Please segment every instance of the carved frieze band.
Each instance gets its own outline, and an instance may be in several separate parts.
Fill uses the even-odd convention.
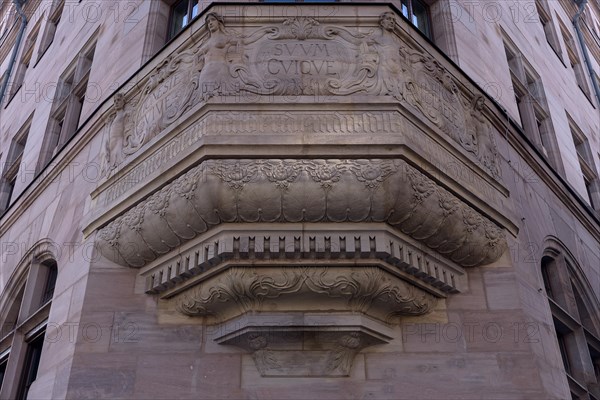
[[[351,268],[329,267],[275,266],[268,268],[232,267],[215,277],[204,282],[174,298],[180,312],[190,316],[204,316],[220,321],[249,312],[273,311],[272,306],[264,308],[269,300],[279,299],[279,311],[287,311],[282,301],[292,298],[305,309],[314,310],[321,308],[328,310],[337,309],[334,299],[341,299],[338,309],[366,314],[389,323],[393,322],[397,317],[422,315],[431,311],[437,303],[437,297],[377,267],[356,266]]]
[[[404,161],[376,159],[366,160],[230,160],[222,159],[203,162],[100,229],[97,237],[102,254],[119,264],[140,267],[215,226],[222,223],[276,222],[384,222],[415,239],[462,266],[478,266],[496,261],[506,249],[505,231]]]
[[[180,287],[190,278],[201,274],[227,261],[232,261],[237,265],[261,262],[283,265],[294,262],[304,261],[306,265],[317,265],[328,262],[345,261],[352,263],[382,261],[395,267],[413,281],[434,292],[449,293],[461,291],[460,278],[464,272],[460,267],[433,258],[424,251],[402,239],[398,235],[385,231],[373,231],[369,230],[361,232],[356,229],[350,234],[340,234],[340,232],[325,232],[306,230],[296,233],[271,231],[263,234],[257,228],[251,235],[227,232],[221,232],[197,244],[146,272],[146,292],[156,294]]]
[[[327,102],[335,102],[336,98],[352,96],[379,96],[401,103],[412,112],[425,118],[460,146],[494,178],[499,179],[500,173],[497,149],[491,125],[484,115],[484,97],[460,91],[455,79],[443,64],[421,49],[414,48],[402,40],[397,16],[389,11],[380,16],[378,28],[364,29],[358,21],[356,28],[320,22],[316,19],[305,17],[290,18],[259,28],[243,28],[239,31],[226,27],[224,19],[213,12],[206,16],[207,33],[198,41],[190,41],[184,49],[165,58],[138,89],[116,95],[104,149],[104,174],[111,175],[128,156],[135,153],[195,105],[205,102],[234,101],[240,103],[257,103],[267,95],[275,102],[289,103],[289,96],[317,96]]]

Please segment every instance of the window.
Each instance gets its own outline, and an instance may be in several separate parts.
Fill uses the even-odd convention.
[[[65,0],[54,0],[50,10],[49,14],[44,31],[38,54],[38,61],[45,53],[52,43],[54,39],[57,28],[61,18],[65,2]]]
[[[4,354],[0,355],[0,392],[2,388],[2,384],[4,380],[4,375],[5,377],[8,361],[8,351]]]
[[[40,362],[45,334],[45,328],[40,332],[36,332],[35,337],[27,342],[27,347],[23,371],[17,394],[17,399],[27,399],[28,393],[31,386],[37,377],[37,374]]]
[[[515,99],[518,108],[521,125],[525,134],[556,170],[563,173],[556,139],[550,117],[541,79],[530,64],[526,61],[514,44],[506,39],[504,44],[506,57],[508,62]]]
[[[169,38],[173,37],[183,30],[191,21],[194,18],[199,14],[199,5],[198,0],[177,0],[171,8],[169,34]]]
[[[88,47],[78,55],[71,67],[60,77],[55,94],[52,107],[51,116],[47,129],[40,159],[38,166],[38,171],[47,165],[52,157],[58,152],[67,141],[73,137],[79,126],[82,108],[83,106],[88,85],[89,75],[93,59],[95,48],[95,44]]]
[[[428,7],[423,1],[419,0],[401,0],[401,11],[404,16],[418,29],[424,34],[431,39],[431,26]]]
[[[3,324],[3,334],[0,340],[0,397],[22,400],[27,398],[30,391],[37,378],[43,351],[45,335],[57,273],[57,265],[52,256],[45,252],[31,258],[21,267],[17,267],[17,271],[21,270],[8,285],[3,297],[2,303],[8,305]]]
[[[551,291],[546,290],[553,321],[558,350],[570,389],[572,398],[595,399],[600,398],[600,372],[599,368],[600,356],[600,331],[598,314],[600,310],[593,296],[585,294],[594,292],[584,284],[583,273],[566,250],[552,248],[547,249],[541,263],[541,275],[544,286],[551,286]]]
[[[579,164],[586,190],[586,199],[592,208],[596,210],[600,210],[600,183],[593,159],[588,140],[582,132],[573,121],[569,115],[568,117],[571,134],[576,151]]]
[[[25,75],[31,63],[34,46],[36,41],[39,30],[39,21],[32,31],[28,36],[25,43],[18,66],[17,66],[9,94],[9,101],[11,100],[22,86],[24,81]]]
[[[536,0],[536,6],[539,17],[540,22],[543,28],[547,42],[557,55],[562,59],[561,54],[560,45],[556,31],[553,23],[548,5],[547,0]]]
[[[577,84],[584,93],[590,100],[590,89],[586,81],[584,69],[581,63],[576,44],[572,36],[564,24],[560,22],[562,36],[565,43],[566,48],[569,61],[574,73]]]
[[[40,300],[37,307],[41,307],[53,298],[56,283],[57,275],[57,265],[54,260],[50,260],[42,264],[47,268],[42,269],[45,276],[43,278],[44,285],[44,289],[41,293]]]
[[[11,146],[9,151],[0,183],[0,212],[5,211],[8,207],[13,199],[13,194],[17,181],[17,177],[21,164],[29,132],[31,121],[31,116],[24,126],[15,136],[12,141]]]

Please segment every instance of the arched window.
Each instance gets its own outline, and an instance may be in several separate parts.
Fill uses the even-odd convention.
[[[546,250],[541,262],[540,272],[544,288],[552,314],[553,322],[558,346],[569,385],[572,399],[579,399],[600,400],[600,312],[597,298],[575,260],[567,250],[556,245]]]
[[[58,266],[52,254],[47,251],[30,251],[15,270],[0,298],[0,318],[2,329],[0,341],[0,398],[26,399],[32,385],[36,380],[41,358],[50,308],[58,273]]]

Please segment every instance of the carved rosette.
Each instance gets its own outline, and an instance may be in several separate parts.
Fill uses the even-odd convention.
[[[403,160],[335,160],[209,160],[192,169],[114,220],[98,232],[98,243],[103,255],[119,264],[140,267],[175,248],[179,245],[221,223],[276,222],[384,222],[419,241],[464,267],[483,265],[497,260],[506,248],[505,232],[498,226]]]

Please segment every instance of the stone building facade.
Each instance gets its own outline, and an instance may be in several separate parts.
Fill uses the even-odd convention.
[[[0,399],[85,398],[315,399],[600,399],[600,81],[600,6],[597,1],[539,0],[513,2],[428,0],[297,3],[172,1],[15,0],[0,5],[0,163],[0,324]]]

